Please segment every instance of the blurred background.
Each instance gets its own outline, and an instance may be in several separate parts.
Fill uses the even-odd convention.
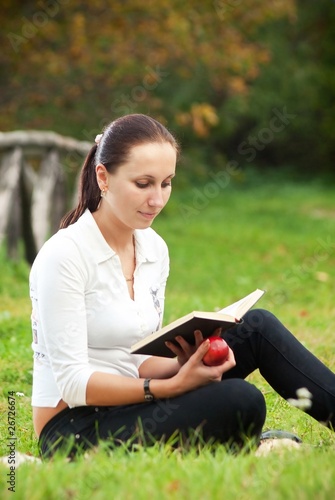
[[[94,0],[41,0],[37,1],[1,0],[0,100],[1,104],[0,131],[49,130],[84,141],[92,142],[104,125],[120,115],[142,112],[161,120],[177,135],[184,151],[184,173],[194,178],[206,176],[206,170],[220,170],[226,162],[234,160],[247,169],[282,170],[286,172],[331,177],[334,171],[335,138],[335,2],[331,0],[275,0],[271,2],[260,0],[146,0]]]
[[[15,257],[20,241],[24,240],[27,261],[31,262],[43,242],[57,230],[60,218],[75,202],[78,174],[85,155],[104,126],[119,116],[131,113],[146,113],[161,121],[175,134],[181,145],[183,153],[174,186],[184,198],[191,197],[185,212],[179,198],[179,213],[185,222],[213,201],[227,187],[261,185],[267,180],[279,186],[291,181],[321,183],[329,188],[334,186],[335,132],[335,0],[275,0],[271,2],[260,0],[124,0],[41,0],[35,1],[1,0],[0,99],[0,246],[6,237],[10,255]],[[27,131],[39,131],[34,137]]]

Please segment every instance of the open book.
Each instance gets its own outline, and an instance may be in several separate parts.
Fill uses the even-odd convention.
[[[176,320],[133,345],[130,351],[134,354],[143,354],[170,357],[175,357],[174,353],[166,347],[165,342],[174,340],[177,335],[180,335],[191,344],[194,344],[194,331],[198,329],[202,331],[204,338],[211,336],[216,328],[220,327],[224,330],[229,329],[237,323],[243,322],[243,317],[248,310],[252,308],[265,292],[262,290],[256,289],[255,291],[238,301],[216,312],[208,312],[194,311]]]

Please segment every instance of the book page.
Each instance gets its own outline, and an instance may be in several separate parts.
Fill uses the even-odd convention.
[[[218,311],[218,313],[223,314],[227,314],[237,319],[241,319],[246,312],[258,301],[265,292],[258,289],[253,292],[245,297],[234,303]]]

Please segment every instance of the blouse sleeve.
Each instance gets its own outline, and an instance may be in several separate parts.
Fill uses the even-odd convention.
[[[66,241],[67,245],[51,242],[40,253],[34,264],[32,271],[32,281],[34,282],[37,314],[37,331],[38,341],[43,343],[56,383],[62,398],[70,407],[86,405],[86,390],[87,382],[94,370],[89,367],[87,331],[85,303],[85,283],[89,277],[79,251],[72,241]]]

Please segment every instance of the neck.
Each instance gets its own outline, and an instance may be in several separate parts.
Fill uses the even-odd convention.
[[[116,253],[121,254],[128,250],[127,249],[131,248],[132,250],[134,243],[134,231],[129,228],[121,227],[114,223],[109,219],[107,225],[104,217],[102,217],[99,211],[94,212],[93,216],[103,236],[108,244]]]

